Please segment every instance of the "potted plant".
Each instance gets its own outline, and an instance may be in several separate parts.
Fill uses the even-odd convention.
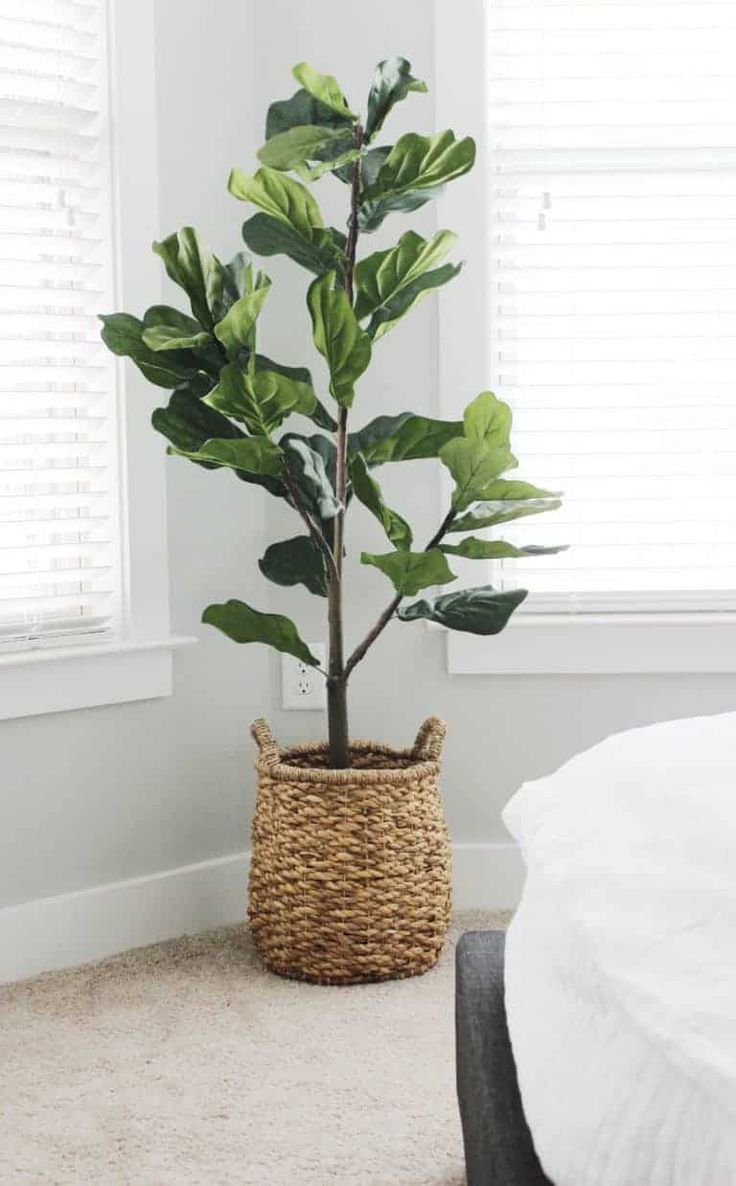
[[[327,667],[328,741],[279,752],[265,721],[255,722],[259,783],[253,835],[249,912],[257,946],[269,967],[280,973],[324,982],[343,983],[417,974],[435,963],[448,925],[450,902],[449,844],[436,782],[444,725],[430,717],[409,750],[349,741],[347,694],[350,676],[390,622],[435,621],[450,629],[488,635],[501,631],[526,594],[520,589],[499,591],[488,585],[420,597],[422,591],[453,582],[452,555],[481,559],[534,555],[555,549],[521,548],[474,532],[558,507],[554,494],[503,475],[517,464],[510,450],[511,409],[488,391],[476,396],[460,421],[433,420],[406,410],[348,429],[356,388],[382,338],[426,295],[457,275],[462,265],[445,261],[456,235],[443,229],[428,239],[406,229],[394,247],[359,256],[358,243],[394,213],[411,213],[474,166],[475,143],[448,130],[432,136],[404,134],[392,145],[376,143],[392,107],[411,93],[427,91],[404,58],[391,58],[378,65],[363,118],[350,108],[336,80],[302,63],[294,68],[297,93],[269,106],[259,168],[252,176],[233,168],[228,190],[257,209],[242,226],[246,246],[258,256],[285,255],[314,276],[306,295],[314,342],[328,372],[329,408],[317,396],[309,370],[282,365],[257,351],[257,328],[271,282],[242,252],[223,265],[189,226],[153,245],[169,276],[186,293],[192,313],[157,304],[139,319],[123,313],[102,316],[102,338],[114,353],[130,357],[150,382],[173,390],[167,407],[155,410],[152,425],[170,441],[168,452],[210,469],[228,468],[240,480],[286,502],[299,521],[299,534],[269,546],[258,564],[264,576],[279,585],[302,585],[326,602],[329,655]],[[378,520],[388,539],[386,551],[361,554],[362,563],[379,568],[392,586],[387,605],[352,654],[343,645],[343,569],[347,510],[360,503]],[[416,546],[409,523],[384,500],[374,471],[380,466],[419,458],[438,458],[456,484],[446,513],[427,544]],[[202,619],[239,643],[260,642],[319,667],[291,619],[232,600],[206,607]],[[347,232],[325,225],[311,186],[326,173],[346,184]]]

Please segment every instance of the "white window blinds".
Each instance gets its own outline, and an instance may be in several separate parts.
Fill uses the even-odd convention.
[[[512,537],[538,543],[569,543],[570,549],[559,556],[502,565],[501,581],[530,588],[529,608],[677,609],[735,606],[736,570],[736,6],[729,0],[496,0],[487,6],[490,69],[488,142],[492,176],[492,339],[495,388],[515,409],[515,447],[521,475],[566,494],[563,509],[548,517],[523,520]]]
[[[113,367],[100,341],[97,311],[111,308],[111,219],[104,0],[3,0],[0,12],[0,323],[0,649],[91,639],[112,632],[118,612],[119,568],[115,449],[116,410]]]

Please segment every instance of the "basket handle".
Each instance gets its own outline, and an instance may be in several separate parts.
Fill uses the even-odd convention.
[[[424,721],[417,734],[413,749],[413,755],[421,760],[439,761],[447,728],[445,722],[436,716],[431,716]]]
[[[251,723],[250,730],[251,734],[258,748],[261,760],[266,764],[274,766],[279,763],[279,748],[274,738],[269,725],[265,718],[258,718]]]

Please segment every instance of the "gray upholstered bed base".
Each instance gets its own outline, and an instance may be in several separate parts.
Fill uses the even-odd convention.
[[[504,999],[504,932],[466,932],[459,941],[456,954],[456,997],[457,1085],[465,1150],[468,1186],[552,1186],[539,1165],[522,1108],[507,1026]]]

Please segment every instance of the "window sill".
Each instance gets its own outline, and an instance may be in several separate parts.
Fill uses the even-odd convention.
[[[447,631],[447,653],[448,671],[453,674],[520,675],[533,674],[736,673],[736,613],[692,612],[688,613],[551,614],[517,613],[501,635],[487,638]]]
[[[189,637],[172,636],[155,640],[128,640],[0,654],[0,720],[169,696],[172,691],[172,651],[197,640]]]

